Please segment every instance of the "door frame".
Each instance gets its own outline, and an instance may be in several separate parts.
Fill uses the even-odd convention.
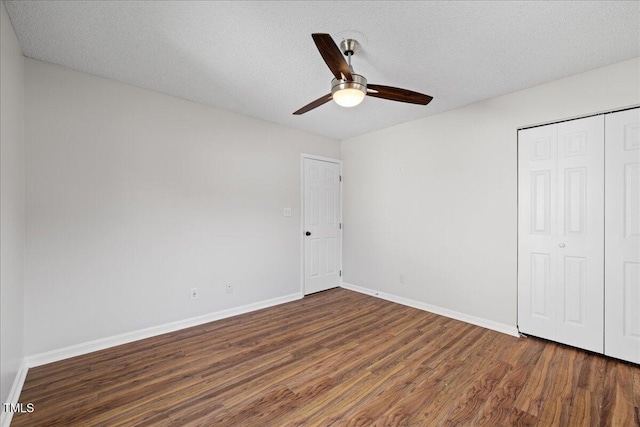
[[[339,219],[341,226],[339,230],[339,237],[340,241],[339,248],[340,252],[339,261],[339,269],[342,273],[343,259],[343,232],[344,228],[343,217],[343,167],[341,159],[327,157],[305,153],[300,153],[300,231],[299,236],[300,240],[300,293],[301,297],[305,297],[305,243],[304,239],[305,225],[305,212],[304,207],[305,203],[305,181],[304,160],[309,159],[338,164],[340,176],[339,187]],[[342,274],[340,274],[339,286],[342,286]]]

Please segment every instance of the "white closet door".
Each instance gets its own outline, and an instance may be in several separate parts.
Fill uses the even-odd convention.
[[[606,283],[605,308],[605,354],[640,364],[640,108],[606,115],[606,154],[605,158],[606,178],[606,250],[605,279]]]
[[[519,214],[518,231],[518,323],[521,332],[554,340],[557,339],[556,327],[557,273],[556,261],[557,245],[556,205],[557,195],[557,129],[554,124],[520,131],[518,135],[519,183],[518,210]]]
[[[602,116],[596,116],[557,124],[558,176],[557,281],[557,333],[559,342],[602,353],[604,348],[604,164],[604,121]]]
[[[519,131],[519,208],[518,325],[522,332],[598,352],[603,352],[603,264],[604,228],[603,171],[604,137],[603,118],[599,116]]]

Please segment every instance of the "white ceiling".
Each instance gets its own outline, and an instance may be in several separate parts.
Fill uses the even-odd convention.
[[[6,7],[26,56],[303,130],[340,139],[405,122],[598,67],[640,56],[640,2],[588,1],[543,2],[539,1],[361,2],[177,1],[6,1]],[[337,41],[357,33],[364,50],[353,58],[354,69],[373,83],[402,87],[431,95],[435,99],[425,107],[367,97],[359,107],[348,109],[329,103],[301,116],[292,116],[292,112],[329,91],[332,76],[311,39],[312,32],[327,32]]]

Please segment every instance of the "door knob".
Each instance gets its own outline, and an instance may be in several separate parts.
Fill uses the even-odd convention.
[[[560,248],[564,248],[565,246],[565,244],[564,243],[560,243],[559,246]]]
[[[307,231],[305,233],[306,236],[310,236],[311,234],[311,232]]]

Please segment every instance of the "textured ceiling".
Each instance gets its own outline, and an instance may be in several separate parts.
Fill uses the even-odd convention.
[[[26,56],[322,135],[342,139],[419,118],[598,67],[640,56],[640,2],[586,1],[543,2],[539,1],[362,2],[328,1],[299,2],[83,1],[6,1],[6,7]],[[356,34],[364,49],[352,59],[355,71],[374,83],[401,87],[429,94],[435,98],[426,108],[368,97],[359,107],[348,109],[329,103],[302,116],[292,116],[292,112],[330,91],[331,74],[312,42],[312,32],[328,32],[338,42],[345,36]]]

